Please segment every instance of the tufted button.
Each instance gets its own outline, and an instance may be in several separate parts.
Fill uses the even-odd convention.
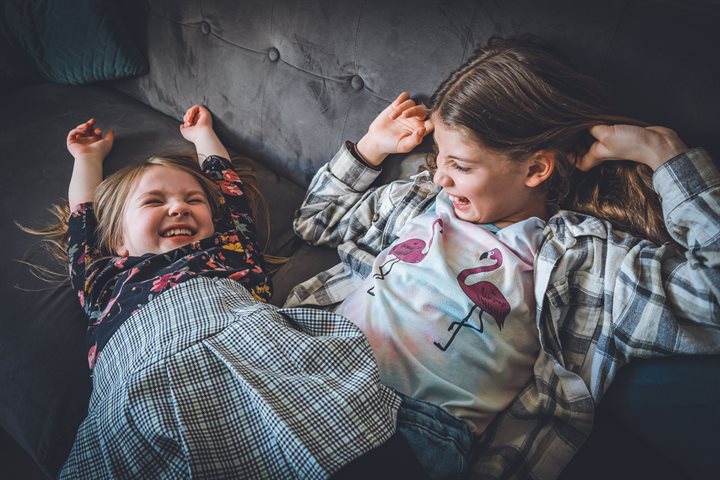
[[[268,57],[271,62],[276,62],[278,61],[280,57],[280,53],[278,49],[274,47],[273,47],[268,50]]]
[[[351,85],[354,90],[359,91],[364,88],[364,82],[363,80],[360,76],[357,75],[353,76],[351,80]]]
[[[374,222],[378,221],[380,217],[379,213],[375,212],[372,217],[372,222]]]
[[[208,35],[211,31],[211,26],[209,22],[205,21],[204,20],[201,24],[201,30],[203,34]]]

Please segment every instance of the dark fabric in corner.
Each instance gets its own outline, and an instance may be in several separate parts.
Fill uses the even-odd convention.
[[[3,14],[0,18],[0,60],[4,60],[0,65],[0,87],[17,85],[23,80],[40,78],[62,84],[80,84],[124,78],[146,73],[148,69],[146,61],[124,24],[114,0],[5,0],[2,4]]]

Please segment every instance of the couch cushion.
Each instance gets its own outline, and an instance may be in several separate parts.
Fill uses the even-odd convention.
[[[0,17],[0,59],[6,60],[0,64],[0,88],[12,85],[23,79],[41,78],[63,84],[77,84],[128,77],[147,72],[147,63],[121,20],[115,0],[5,0],[0,6],[4,13]]]

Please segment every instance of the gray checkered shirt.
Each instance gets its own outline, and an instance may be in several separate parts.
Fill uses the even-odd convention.
[[[472,472],[473,478],[555,479],[590,434],[595,408],[620,368],[632,359],[679,354],[720,354],[720,174],[704,149],[693,149],[658,168],[653,177],[655,190],[661,195],[667,229],[684,250],[668,244],[659,246],[621,232],[602,220],[563,210],[548,220],[542,244],[535,261],[536,320],[541,347],[532,378],[508,408],[495,419],[476,443]],[[371,186],[379,173],[356,160],[346,146],[314,176],[303,205],[295,215],[296,233],[311,244],[336,247],[343,262],[294,288],[285,305],[311,304],[330,308],[347,297],[370,272],[375,256],[390,245],[408,220],[428,210],[438,191],[427,172],[376,188]]]
[[[255,300],[239,283],[228,279],[197,277],[165,291],[126,320],[113,335],[98,358],[93,377],[93,390],[85,420],[81,424],[73,447],[59,478],[77,479],[278,478],[326,478],[356,458],[387,441],[393,435],[400,398],[381,384],[370,346],[360,331],[344,317],[317,309],[281,309]]]

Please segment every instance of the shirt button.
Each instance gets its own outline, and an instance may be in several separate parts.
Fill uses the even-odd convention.
[[[380,217],[379,213],[374,213],[372,217],[372,222],[374,222],[378,221]]]

